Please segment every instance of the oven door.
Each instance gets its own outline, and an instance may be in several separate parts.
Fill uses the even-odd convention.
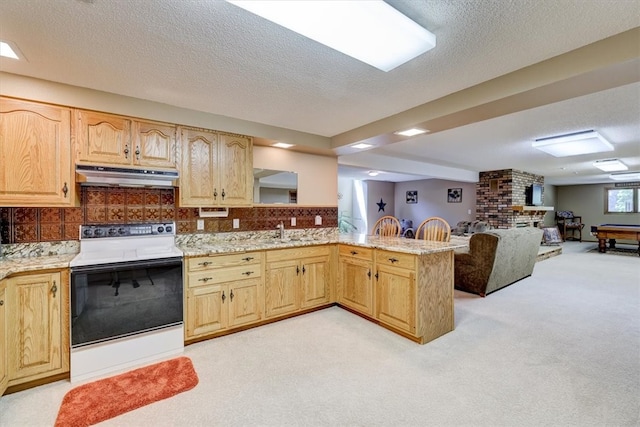
[[[74,348],[180,324],[183,322],[183,298],[182,257],[173,257],[160,259],[75,267],[71,267],[71,347]]]

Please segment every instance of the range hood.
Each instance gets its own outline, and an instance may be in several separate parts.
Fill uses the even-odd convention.
[[[179,175],[176,170],[144,169],[138,169],[125,167],[105,166],[83,165],[76,165],[76,182],[84,186],[111,186],[134,187],[145,187],[166,188],[176,186]]]

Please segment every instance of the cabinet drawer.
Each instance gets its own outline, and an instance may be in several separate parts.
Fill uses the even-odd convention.
[[[375,256],[376,264],[381,265],[386,265],[403,268],[414,270],[415,268],[415,255],[403,253],[381,250],[377,250]]]
[[[361,247],[345,245],[339,245],[339,257],[353,258],[371,261],[373,260],[373,249]]]
[[[262,276],[261,265],[259,264],[253,264],[241,266],[231,267],[220,269],[214,269],[187,274],[187,284],[189,288],[192,288],[200,286],[230,282],[235,282],[240,280],[253,279]]]
[[[297,260],[303,258],[322,256],[329,256],[330,252],[330,248],[324,244],[319,246],[302,247],[287,249],[280,249],[270,250],[266,252],[266,258],[267,262],[293,260]]]
[[[186,270],[189,272],[194,272],[205,271],[224,268],[238,266],[261,264],[262,258],[262,252],[250,252],[248,253],[241,253],[228,255],[210,256],[191,258],[187,259],[186,266]]]

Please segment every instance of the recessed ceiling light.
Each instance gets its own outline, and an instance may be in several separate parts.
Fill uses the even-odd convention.
[[[324,0],[286,1],[263,0],[257,1],[239,0],[226,0],[230,3],[354,58],[386,72],[399,66],[435,47],[436,43],[436,36],[382,0],[351,0],[329,1]]]
[[[562,157],[593,153],[611,151],[615,150],[613,146],[597,132],[592,130],[578,132],[548,137],[537,139],[532,143],[532,147],[557,157]]]
[[[294,144],[290,144],[281,142],[277,142],[277,143],[272,144],[273,147],[282,148],[286,149],[294,146]]]
[[[379,173],[378,171],[373,171],[373,170],[368,172],[368,175],[374,177],[380,174]]]
[[[353,148],[359,149],[363,149],[372,147],[372,145],[364,143],[360,143],[350,146]]]
[[[618,159],[607,159],[605,160],[600,160],[593,163],[593,166],[603,171],[608,172],[612,172],[619,171],[628,170],[628,167]]]
[[[640,180],[640,172],[626,172],[624,173],[618,173],[610,174],[608,178],[619,181],[631,181]]]
[[[15,59],[20,59],[20,58],[16,52],[18,49],[13,47],[9,42],[1,41],[0,42],[0,56]]]
[[[397,131],[393,133],[395,134],[409,137],[425,133],[429,132],[428,131],[423,129],[416,128],[413,128],[402,131]]]

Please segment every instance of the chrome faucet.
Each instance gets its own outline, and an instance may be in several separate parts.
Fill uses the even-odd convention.
[[[284,239],[285,235],[285,227],[283,221],[281,221],[276,227],[279,231],[279,237],[280,239]]]

